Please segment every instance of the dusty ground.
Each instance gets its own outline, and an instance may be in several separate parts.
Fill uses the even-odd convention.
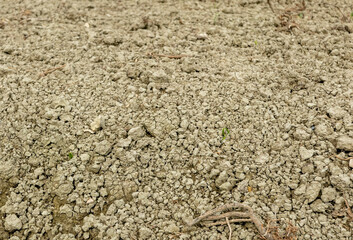
[[[352,239],[353,221],[346,212],[344,196],[353,208],[353,172],[348,162],[331,156],[336,153],[343,159],[353,153],[353,22],[350,17],[351,1],[330,1],[342,10],[318,0],[306,1],[306,10],[295,5],[295,1],[272,1],[274,14],[265,0],[195,1],[151,0],[133,1],[53,1],[30,0],[26,1],[1,0],[0,5],[0,202],[1,211],[0,239],[228,239],[229,231],[227,226],[210,227],[198,226],[189,227],[186,223],[206,211],[227,203],[242,202],[251,206],[264,222],[270,219],[281,219],[281,223],[291,222],[298,230],[298,239]],[[232,224],[234,239],[254,239],[259,234],[253,224]],[[229,134],[222,142],[222,131],[227,127]],[[285,15],[284,8],[292,8]]]

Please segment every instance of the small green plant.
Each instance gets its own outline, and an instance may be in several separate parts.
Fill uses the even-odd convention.
[[[254,42],[256,46],[258,45],[258,41],[256,39]]]
[[[224,141],[229,134],[230,133],[228,129],[228,127],[227,129],[226,127],[222,129],[222,143]]]
[[[71,159],[73,158],[73,155],[70,151],[68,154],[68,158]]]
[[[298,16],[299,17],[303,19],[304,18],[304,14],[303,13],[299,13]]]
[[[353,10],[350,14],[350,17],[353,18]]]
[[[217,24],[219,17],[220,13],[218,12],[216,12],[214,16],[213,23],[215,26]]]

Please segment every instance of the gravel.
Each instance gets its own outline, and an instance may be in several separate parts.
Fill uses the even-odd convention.
[[[280,11],[295,6],[291,1],[272,2],[276,14],[272,13],[266,1],[226,1],[218,4],[213,1],[52,1],[27,0],[19,2],[0,1],[0,216],[0,239],[182,239],[229,239],[228,226],[187,226],[187,222],[214,208],[227,203],[240,202],[251,206],[263,221],[277,218],[282,223],[289,221],[298,229],[298,239],[352,239],[353,222],[347,216],[345,199],[353,207],[353,159],[345,161],[335,157],[349,158],[353,151],[353,60],[352,22],[342,22],[338,9],[351,9],[347,1],[336,1],[334,5],[324,5],[317,1],[307,1],[302,17],[292,17],[300,28],[286,29],[278,18]],[[258,234],[253,224],[231,224],[234,239],[254,239]],[[230,130],[227,136],[221,135],[224,128]]]
[[[336,145],[337,149],[338,149],[346,151],[353,151],[353,138],[344,135],[337,138],[337,147]]]
[[[16,230],[21,230],[22,228],[22,223],[20,219],[14,214],[11,214],[6,216],[4,224],[6,230],[10,232],[12,232]]]

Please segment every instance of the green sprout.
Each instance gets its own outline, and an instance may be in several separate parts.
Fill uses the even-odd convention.
[[[353,18],[353,10],[350,14],[350,17]]]
[[[258,41],[256,40],[254,41],[255,45],[258,45]]]
[[[218,21],[218,20],[220,13],[218,12],[216,12],[214,16],[213,22],[215,26],[216,24]]]
[[[304,18],[304,14],[303,13],[299,13],[298,16],[303,19]]]
[[[73,158],[73,155],[70,151],[68,154],[68,158],[71,159]]]
[[[223,136],[222,143],[224,141],[229,134],[230,133],[228,129],[228,127],[227,129],[226,127],[222,129],[222,138]]]

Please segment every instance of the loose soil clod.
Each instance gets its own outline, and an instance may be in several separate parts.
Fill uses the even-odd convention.
[[[351,239],[353,223],[350,219],[353,204],[352,159],[347,163],[329,156],[341,150],[340,156],[345,159],[353,149],[352,59],[353,53],[352,22],[341,22],[337,8],[322,1],[305,1],[305,11],[302,0],[280,0],[265,1],[253,0],[207,1],[191,0],[185,1],[161,0],[122,1],[100,0],[81,1],[26,0],[22,1],[0,1],[0,218],[0,239],[157,239],[275,239]],[[201,220],[204,227],[185,227],[182,223],[197,211],[207,212],[209,206],[234,202],[245,203],[254,210],[232,205]],[[336,0],[335,4],[347,15],[351,7],[347,0]],[[226,125],[231,130],[228,138],[225,129]],[[260,217],[251,217],[254,212]]]

